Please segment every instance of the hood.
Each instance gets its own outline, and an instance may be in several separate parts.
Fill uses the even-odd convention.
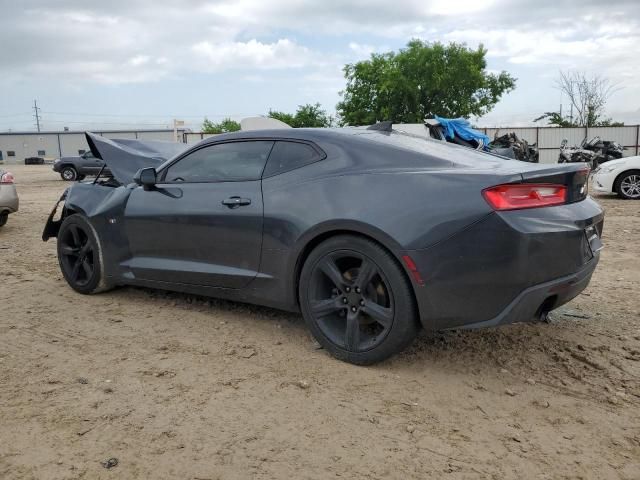
[[[625,157],[625,158],[610,160],[601,164],[599,168],[621,166],[627,163],[630,158],[635,158],[633,157]]]
[[[149,167],[156,167],[186,150],[190,146],[183,143],[129,139],[109,139],[90,132],[85,132],[87,142],[94,156],[101,159],[105,162],[115,179],[122,184],[132,183],[135,173],[142,168]]]

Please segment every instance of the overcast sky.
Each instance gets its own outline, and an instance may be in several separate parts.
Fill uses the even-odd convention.
[[[560,69],[576,69],[606,75],[622,87],[610,100],[608,114],[627,123],[640,123],[640,0],[494,0],[317,0],[313,1],[257,0],[101,0],[0,0],[0,131],[34,129],[31,106],[36,98],[42,110],[43,128],[53,130],[68,126],[72,129],[133,127],[144,128],[162,127],[179,117],[197,129],[205,115],[214,120],[264,114],[270,109],[294,111],[298,104],[319,102],[332,113],[344,84],[342,65],[367,58],[372,53],[400,49],[412,38],[443,42],[458,41],[475,48],[481,42],[488,50],[489,70],[506,70],[518,78],[516,91],[506,95],[493,112],[476,122],[483,126],[523,125],[544,111],[557,109],[563,99],[553,85]]]

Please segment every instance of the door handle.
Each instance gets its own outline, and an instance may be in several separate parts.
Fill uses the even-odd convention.
[[[242,198],[238,196],[232,196],[222,201],[222,204],[225,205],[230,208],[236,208],[240,206],[244,206],[249,205],[251,204],[251,200],[247,198]]]

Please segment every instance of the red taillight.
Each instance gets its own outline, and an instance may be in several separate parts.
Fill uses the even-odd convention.
[[[567,189],[564,185],[550,184],[507,184],[505,185],[500,185],[486,189],[482,193],[486,201],[496,210],[509,210],[533,208],[565,204],[567,199]]]
[[[0,183],[3,184],[13,184],[15,179],[12,173],[6,172],[0,178]]]

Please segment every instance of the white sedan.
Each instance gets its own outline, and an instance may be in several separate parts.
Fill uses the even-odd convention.
[[[609,161],[601,165],[594,171],[592,184],[594,191],[602,193],[615,193],[625,199],[633,199],[640,200],[640,156],[633,156]]]

